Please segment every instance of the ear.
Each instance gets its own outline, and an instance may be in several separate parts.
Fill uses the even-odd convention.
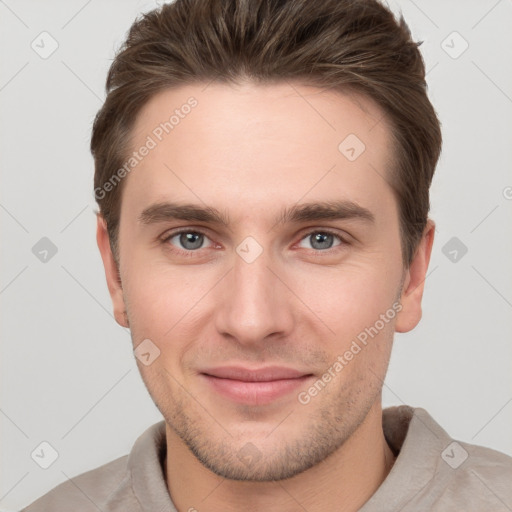
[[[422,311],[421,304],[424,288],[424,284],[429,263],[434,239],[435,225],[433,221],[429,219],[410,265],[406,272],[400,300],[403,309],[398,313],[395,328],[396,332],[404,333],[412,330],[419,322],[422,316]]]
[[[97,214],[97,234],[96,236],[98,247],[100,251],[105,271],[108,289],[112,300],[115,319],[120,326],[129,327],[122,287],[119,271],[112,252],[105,219],[99,214]]]

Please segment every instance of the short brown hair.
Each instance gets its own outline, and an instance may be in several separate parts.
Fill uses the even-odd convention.
[[[105,220],[114,257],[118,261],[118,232],[123,179],[118,186],[104,188],[125,162],[130,152],[132,130],[138,113],[153,96],[164,90],[187,84],[215,81],[235,84],[247,79],[264,84],[290,80],[340,91],[354,91],[372,98],[383,110],[395,141],[393,167],[389,180],[398,201],[403,259],[405,266],[409,266],[426,224],[429,208],[429,187],[440,155],[442,140],[440,123],[428,98],[424,63],[418,47],[422,42],[414,42],[402,15],[397,23],[392,12],[376,0],[177,0],[143,15],[135,21],[111,65],[106,82],[107,99],[94,121],[90,148],[95,161],[94,186],[100,213]]]

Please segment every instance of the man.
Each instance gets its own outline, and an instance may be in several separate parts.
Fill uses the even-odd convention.
[[[135,22],[106,79],[108,96],[94,123],[91,145],[96,164],[95,191],[99,206],[97,238],[117,323],[130,329],[139,369],[150,394],[165,420],[144,432],[128,455],[62,484],[24,510],[123,511],[255,511],[512,510],[512,459],[492,450],[452,440],[425,410],[404,406],[382,410],[381,392],[395,333],[411,331],[420,321],[423,289],[434,237],[434,223],[428,219],[429,188],[441,149],[440,125],[426,92],[424,63],[403,19],[397,23],[391,12],[376,1],[324,0],[177,0]]]

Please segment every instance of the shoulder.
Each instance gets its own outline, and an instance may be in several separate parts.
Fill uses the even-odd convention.
[[[141,512],[140,502],[148,502],[150,507],[159,510],[165,508],[171,510],[169,494],[163,476],[162,461],[166,451],[165,434],[165,422],[161,421],[149,427],[138,437],[129,454],[121,457],[92,470],[71,478],[62,483],[21,511],[24,512],[99,512]]]
[[[467,510],[487,509],[498,510],[510,510],[512,506],[512,458],[502,453],[492,449],[459,441],[451,441],[441,453],[440,469],[438,481],[439,485],[439,499],[450,496],[455,497],[455,501],[467,507]]]
[[[426,495],[422,499],[429,504],[430,510],[456,510],[477,511],[484,510],[503,511],[512,510],[512,457],[489,448],[456,440],[449,436],[425,410],[416,407],[414,414],[419,421],[410,424],[415,433],[414,439],[418,445],[415,454],[418,458],[423,456],[428,461],[426,465],[430,467],[431,478],[424,490]],[[419,492],[420,497],[425,493]]]
[[[119,496],[120,500],[128,505],[132,494],[130,480],[131,476],[127,468],[128,454],[92,470],[68,479],[56,487],[24,509],[20,512],[55,512],[72,510],[76,512],[96,512],[100,510],[107,512],[114,510],[107,504],[112,503],[115,494]],[[118,501],[119,505],[123,504]]]
[[[467,512],[478,512],[485,511],[502,512],[512,511],[512,458],[492,449],[455,440],[434,420],[426,410],[403,405],[383,410],[383,428],[387,442],[397,455],[395,464],[381,486],[367,503],[363,511],[368,512],[393,512],[397,510],[404,512],[432,511],[445,512],[460,510]]]

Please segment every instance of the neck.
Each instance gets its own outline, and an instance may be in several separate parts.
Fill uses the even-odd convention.
[[[261,482],[248,482],[228,480],[218,476],[202,465],[170,427],[166,425],[167,453],[173,455],[165,460],[167,485],[174,504],[179,511],[235,512],[242,509],[247,511],[294,512],[299,508],[314,512],[333,510],[344,512],[357,511],[375,492],[387,476],[394,462],[394,457],[385,440],[382,428],[382,410],[380,402],[376,402],[363,422],[343,445],[321,463],[291,478],[279,481]]]

